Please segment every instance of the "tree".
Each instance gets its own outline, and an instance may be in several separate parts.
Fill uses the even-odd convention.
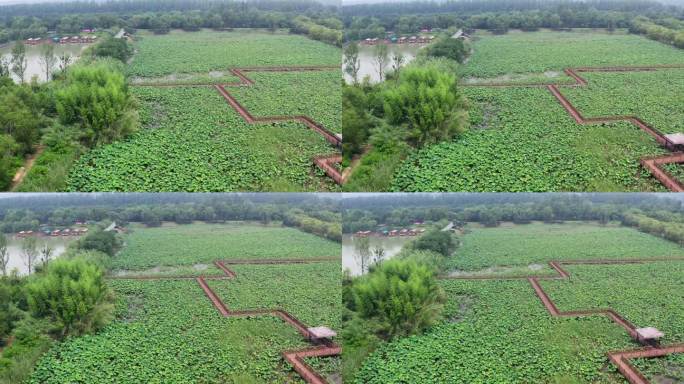
[[[356,239],[354,245],[356,254],[359,260],[360,265],[362,274],[368,270],[371,253],[370,248],[370,241],[368,237],[362,237]]]
[[[82,250],[96,250],[111,256],[115,254],[120,245],[118,240],[114,231],[107,231],[99,230],[90,233],[80,240],[77,246]]]
[[[345,47],[344,54],[344,70],[348,75],[352,77],[354,84],[358,84],[358,73],[360,69],[359,48],[356,42],[351,42]]]
[[[60,336],[72,335],[78,335],[101,328],[112,318],[113,305],[111,304],[112,296],[105,282],[104,272],[100,267],[81,258],[73,259],[59,259],[50,264],[43,274],[37,276],[26,285],[26,292],[29,309],[34,316],[40,318],[49,318],[58,324]]]
[[[0,131],[9,135],[9,137],[3,136],[0,140],[4,151],[11,150],[10,156],[21,155],[33,152],[34,145],[40,136],[40,129],[47,123],[47,119],[41,114],[38,96],[31,88],[18,86],[8,79],[9,78],[0,78]]]
[[[16,276],[5,279],[0,279],[0,345],[7,340],[7,336],[12,332],[15,327],[15,323],[23,317],[24,312],[17,308],[17,302],[23,299],[23,293],[22,291],[23,279]]]
[[[154,18],[150,19],[149,28],[156,34],[165,34],[169,33],[170,29],[168,23],[160,18]],[[122,40],[124,39],[120,39],[118,40]]]
[[[22,255],[24,262],[28,269],[29,274],[32,272],[34,263],[38,253],[37,244],[37,239],[33,236],[29,236],[24,239],[22,245]]]
[[[67,68],[71,62],[72,58],[70,54],[66,52],[63,52],[59,57],[59,68],[61,72],[65,72]]]
[[[45,72],[46,81],[49,81],[51,72],[57,61],[57,59],[54,54],[55,49],[53,44],[43,44],[41,48],[40,59],[41,64]]]
[[[7,268],[9,264],[9,258],[8,241],[6,236],[2,233],[0,233],[0,269],[2,269],[3,276],[7,276]]]
[[[435,252],[447,257],[453,253],[457,246],[457,245],[451,233],[447,231],[442,231],[435,229],[427,232],[414,242],[414,248],[418,250],[427,250]]]
[[[133,49],[129,43],[124,39],[118,39],[113,37],[109,37],[93,47],[93,55],[97,57],[111,57],[125,63],[133,54]]]
[[[161,226],[161,220],[158,214],[150,209],[148,208],[143,210],[141,214],[141,220],[146,226],[151,227],[157,227]]]
[[[392,64],[393,70],[397,75],[399,71],[405,60],[404,56],[403,55],[400,51],[395,51],[392,56]]]
[[[447,38],[443,38],[430,45],[426,49],[426,55],[433,57],[444,57],[462,63],[466,56],[466,48],[464,42],[460,39],[456,39],[448,37]]]
[[[372,250],[374,264],[379,264],[383,262],[384,260],[385,254],[385,250],[381,246],[377,246]]]
[[[66,125],[75,124],[81,124],[83,134],[81,140],[87,145],[92,146],[111,142],[129,135],[137,128],[138,118],[124,76],[119,70],[118,66],[111,62],[102,62],[97,64],[71,67],[67,73],[64,87],[56,92],[56,107],[61,123]]]
[[[11,54],[12,72],[19,78],[21,83],[24,83],[24,78],[25,72],[27,68],[28,63],[26,57],[26,47],[22,41],[17,41],[12,49]]]
[[[40,259],[42,263],[43,267],[47,267],[51,258],[53,254],[53,250],[49,245],[48,243],[44,243],[40,250],[40,254],[41,258]]]
[[[676,47],[684,49],[684,31],[679,31],[676,35],[673,43]]]
[[[11,72],[10,71],[10,61],[4,57],[0,56],[0,77],[9,77]]]
[[[497,212],[493,209],[484,209],[480,214],[480,223],[487,227],[494,227],[499,226],[500,218]]]
[[[387,64],[388,56],[388,47],[385,43],[380,43],[375,46],[374,53],[374,61],[377,66],[377,69],[379,77],[379,81],[383,81],[384,77],[384,70]]]
[[[353,280],[347,300],[346,305],[355,315],[372,323],[378,336],[384,339],[389,339],[419,333],[439,320],[443,306],[444,294],[434,277],[432,269],[413,260],[391,259],[373,268],[367,275],[359,277]]]
[[[456,76],[452,73],[445,71],[438,65],[431,65],[427,64],[423,66],[408,66],[402,70],[395,85],[386,89],[383,93],[385,117],[389,124],[406,128],[409,143],[416,147],[448,140],[465,131],[467,124],[467,114],[465,106],[465,100],[458,90]]]
[[[371,131],[375,126],[376,119],[371,119],[370,115],[367,111],[369,98],[362,87],[343,85],[342,96],[342,124],[344,133],[343,148],[343,153],[346,158],[350,159],[356,154],[361,153]]]

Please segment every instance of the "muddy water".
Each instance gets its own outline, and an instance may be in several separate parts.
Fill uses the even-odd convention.
[[[359,47],[360,68],[358,77],[359,81],[362,81],[364,77],[368,76],[373,84],[379,81],[378,67],[374,59],[374,52],[375,46],[363,45],[362,43]],[[389,59],[384,71],[391,70],[392,66],[391,59],[395,51],[403,54],[404,58],[404,66],[414,60],[419,50],[426,45],[412,44],[389,44],[388,47]],[[344,77],[346,82],[351,84],[352,78],[345,73]]]
[[[26,265],[22,256],[22,245],[23,239],[15,236],[8,236],[9,244],[8,243],[9,256],[10,254],[9,260],[8,273],[13,269],[17,269],[20,275],[26,275],[28,270]],[[52,257],[54,259],[63,253],[70,242],[75,241],[79,237],[39,237],[37,243],[38,250],[41,249],[46,242],[53,250]]]
[[[344,235],[342,243],[342,252],[343,270],[349,270],[352,276],[361,274],[361,262],[355,250],[354,243],[356,237],[349,235]],[[370,247],[371,250],[378,247],[382,247],[385,252],[384,260],[391,258],[400,252],[403,246],[408,242],[416,238],[416,237],[374,237],[369,237]]]
[[[24,77],[26,82],[30,81],[33,76],[37,76],[39,82],[45,82],[45,72],[40,60],[40,54],[42,45],[26,45],[27,50],[26,54],[27,64],[26,72]],[[59,57],[65,52],[70,54],[72,57],[72,64],[79,58],[83,50],[87,48],[89,44],[55,44],[55,56]],[[11,52],[13,44],[0,47],[0,54],[5,60],[9,60],[11,57]],[[12,73],[12,78],[16,81],[20,80]],[[54,70],[56,70],[58,66],[56,63]]]

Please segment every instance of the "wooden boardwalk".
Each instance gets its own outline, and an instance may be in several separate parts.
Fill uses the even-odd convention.
[[[667,261],[684,261],[684,257],[654,257],[652,258],[618,259],[572,260],[568,261],[549,261],[549,266],[558,274],[554,276],[539,276],[533,275],[509,277],[493,275],[475,276],[441,276],[440,279],[465,280],[528,280],[540,300],[551,316],[556,317],[578,317],[599,315],[607,317],[614,323],[622,328],[637,342],[638,337],[635,326],[629,321],[612,308],[592,309],[569,311],[560,311],[539,283],[540,280],[566,280],[570,278],[570,274],[561,265],[579,265],[583,264],[594,265],[605,265],[638,264]],[[614,351],[606,353],[608,357],[630,384],[651,384],[629,361],[630,359],[660,357],[676,353],[684,353],[684,344],[677,344],[668,346],[647,346],[641,349],[621,351]]]

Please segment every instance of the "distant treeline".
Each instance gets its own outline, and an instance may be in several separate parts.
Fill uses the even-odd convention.
[[[71,208],[75,209],[96,208],[107,210],[116,210],[130,206],[143,205],[147,206],[181,204],[186,203],[209,204],[215,202],[237,205],[260,204],[284,205],[294,208],[300,208],[308,212],[315,212],[318,208],[327,211],[339,212],[339,203],[336,195],[332,194],[302,193],[188,193],[184,192],[172,193],[116,193],[97,192],[93,193],[60,193],[38,194],[17,194],[0,196],[0,219],[4,218],[12,210],[30,210],[43,216],[52,212],[57,208]]]
[[[641,16],[634,19],[630,27],[630,32],[642,34],[649,38],[666,44],[670,44],[684,49],[684,20],[680,20],[672,17],[661,18],[653,20]]]
[[[245,200],[224,201],[209,199],[205,201],[164,204],[152,204],[105,206],[63,207],[47,210],[11,209],[1,213],[0,232],[13,233],[24,230],[38,231],[41,225],[60,226],[69,226],[77,222],[89,222],[114,221],[120,224],[131,222],[138,222],[150,226],[158,226],[165,222],[174,222],[180,224],[188,224],[194,221],[216,222],[235,221],[258,221],[265,224],[275,221],[282,221],[283,225],[295,227],[307,232],[336,241],[341,241],[341,224],[340,215],[335,204],[330,205],[328,200],[315,200],[311,203],[296,205],[273,203],[255,203]]]
[[[361,230],[376,230],[379,223],[401,228],[417,221],[437,221],[444,220],[462,222],[478,222],[486,226],[496,226],[503,222],[511,222],[523,224],[533,221],[555,222],[564,221],[597,221],[605,223],[612,221],[623,221],[626,215],[637,209],[655,217],[674,219],[679,217],[680,223],[684,223],[684,213],[680,201],[641,196],[638,201],[623,195],[593,201],[589,199],[571,195],[565,196],[530,198],[513,199],[509,201],[493,198],[479,200],[471,195],[466,195],[463,202],[458,202],[456,198],[452,203],[446,203],[440,199],[424,198],[425,203],[412,206],[408,204],[382,206],[380,201],[375,208],[357,209],[352,208],[343,210],[343,233],[351,233]]]
[[[263,11],[296,12],[302,12],[310,10],[335,8],[321,2],[313,0],[252,0],[248,2],[244,2],[221,0],[164,0],[160,1],[138,0],[111,0],[107,1],[72,1],[26,4],[18,4],[1,6],[2,16],[6,17],[21,16],[37,16],[56,15],[113,13],[146,12],[181,11],[196,10],[207,10],[216,8],[230,3],[238,7],[247,8],[252,8]]]
[[[579,1],[557,0],[449,0],[445,1],[431,1],[387,2],[371,4],[358,4],[342,6],[345,19],[351,17],[365,15],[377,16],[382,15],[418,15],[448,13],[475,14],[485,12],[543,10],[553,10],[561,8],[574,9],[587,9],[592,8],[604,11],[640,12],[652,10],[660,10],[672,8],[659,2],[650,0],[589,0]]]
[[[337,8],[310,1],[289,0],[285,1],[256,1],[252,2],[179,0],[175,1],[114,1],[102,3],[96,2],[79,2],[8,6],[0,7],[0,43],[34,37],[45,37],[50,30],[62,34],[77,34],[83,29],[107,29],[115,27],[133,29],[148,29],[158,33],[166,33],[171,29],[180,29],[194,31],[204,28],[224,29],[229,28],[289,28],[295,33],[305,34],[314,39],[333,44],[340,44],[342,39],[342,24],[338,17]]]
[[[640,231],[672,241],[684,246],[684,216],[680,214],[674,213],[667,211],[659,211],[645,212],[641,210],[635,210],[624,213],[621,219],[623,225],[627,226],[634,227]]]
[[[343,6],[343,19],[345,26],[345,38],[350,41],[372,37],[382,37],[388,31],[404,34],[415,33],[422,29],[437,28],[469,28],[490,30],[496,33],[504,33],[511,29],[519,29],[529,31],[545,28],[559,29],[566,28],[630,28],[635,17],[642,16],[651,19],[680,19],[684,17],[684,8],[669,6],[650,1],[606,0],[569,2],[563,1],[489,0],[491,1],[449,1],[442,3],[420,2]]]

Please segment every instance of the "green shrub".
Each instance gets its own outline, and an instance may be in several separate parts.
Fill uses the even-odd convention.
[[[41,355],[47,351],[53,342],[51,338],[47,336],[47,332],[54,329],[54,325],[48,319],[36,319],[30,316],[25,316],[22,320],[18,322],[14,332],[15,339],[12,345],[3,350],[2,357],[0,360],[0,384],[12,384],[24,382],[32,373],[35,365]]]
[[[410,259],[402,260],[393,259],[374,266],[369,273],[354,280],[350,287],[351,293],[345,296],[351,299],[345,304],[361,319],[368,320],[377,335],[384,339],[389,339],[419,333],[440,319],[444,300],[444,295],[436,280],[432,269],[428,266],[419,264],[415,261]]]
[[[449,232],[436,229],[429,231],[415,241],[413,244],[414,249],[432,251],[440,254],[446,257],[451,255],[457,247],[457,244],[450,232]]]
[[[465,99],[457,89],[457,75],[443,70],[443,65],[439,63],[433,65],[429,62],[420,66],[414,65],[408,66],[401,71],[398,80],[395,85],[387,88],[383,93],[385,118],[390,125],[404,127],[408,134],[408,141],[412,146],[416,147],[448,140],[465,131],[467,127],[468,118]]]
[[[136,130],[138,125],[138,116],[128,89],[125,78],[118,66],[111,62],[105,61],[84,65],[79,65],[72,67],[68,70],[64,86],[56,92],[56,107],[60,120],[64,124],[79,124],[82,129],[81,141],[90,146],[109,143],[122,138]]]
[[[21,316],[21,311],[16,306],[13,299],[12,287],[6,278],[2,278],[0,281],[0,346],[2,346],[4,341],[14,328],[14,324]]]
[[[459,63],[462,63],[467,54],[467,48],[462,40],[447,37],[440,39],[426,48],[426,55],[432,57],[442,57],[454,60]]]
[[[111,37],[109,37],[93,47],[92,52],[93,56],[98,57],[112,57],[125,63],[133,54],[133,47],[124,39],[118,39]]]
[[[18,192],[47,192],[62,191],[66,189],[66,180],[70,169],[73,163],[81,153],[81,149],[78,143],[78,130],[71,127],[65,127],[56,123],[47,134],[44,135],[43,142],[47,147],[43,153],[36,158],[33,166],[17,189]]]
[[[105,284],[104,271],[96,265],[79,258],[70,260],[64,259],[57,259],[50,264],[44,273],[36,275],[26,286],[26,290],[30,312],[34,316],[38,318],[49,318],[55,323],[57,331],[61,337],[71,333],[77,335],[101,328],[110,320],[113,309],[111,292]]]
[[[112,231],[107,231],[99,230],[90,233],[79,241],[77,245],[78,249],[85,250],[92,250],[101,252],[110,256],[112,256],[116,253],[120,246],[120,242],[116,235],[116,233]]]

